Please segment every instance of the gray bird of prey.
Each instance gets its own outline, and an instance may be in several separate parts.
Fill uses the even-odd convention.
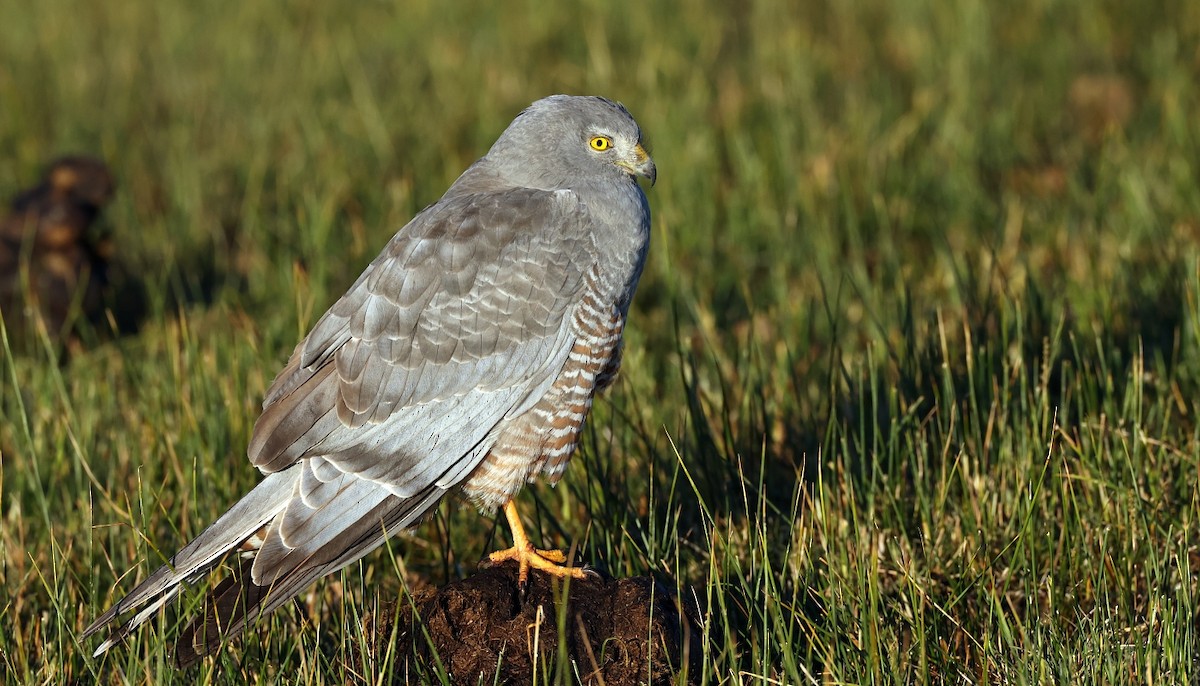
[[[112,631],[95,652],[100,655],[154,615],[187,584],[197,582],[233,552],[234,570],[206,594],[204,614],[184,629],[175,646],[179,666],[192,664],[317,580],[356,561],[432,511],[446,494],[459,488],[484,513],[502,509],[512,531],[514,547],[490,554],[489,562],[517,561],[522,585],[532,568],[557,576],[582,577],[583,569],[567,566],[563,553],[533,547],[512,501],[521,488],[539,475],[557,483],[574,451],[595,393],[611,384],[620,366],[624,323],[647,255],[651,221],[647,200],[635,177],[656,181],[656,166],[643,146],[639,126],[624,106],[604,98],[555,95],[535,102],[516,117],[483,158],[471,165],[441,198],[406,224],[300,343],[267,392],[247,453],[266,478],[83,632],[89,637],[130,611],[139,611]]]

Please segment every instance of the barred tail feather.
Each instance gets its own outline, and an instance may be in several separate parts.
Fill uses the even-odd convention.
[[[177,639],[174,659],[180,667],[190,666],[261,617],[283,605],[316,580],[358,560],[383,543],[391,534],[410,527],[436,506],[447,490],[434,484],[406,499],[390,495],[339,524],[338,536],[314,539],[311,546],[293,547],[288,555],[262,557],[269,547],[261,542],[280,538],[279,530],[289,504],[299,501],[301,468],[294,468],[272,474],[172,559],[96,620],[84,631],[83,638],[94,634],[126,612],[141,608],[136,614],[113,631],[94,653],[98,656],[130,634],[179,594],[183,585],[196,581],[245,543],[251,550],[241,553],[234,572],[206,593],[203,614],[191,622]],[[335,515],[342,510],[336,507],[326,514]],[[264,568],[256,574],[255,564]]]
[[[158,610],[178,594],[181,585],[190,583],[211,570],[225,555],[239,546],[279,514],[293,496],[298,485],[300,469],[288,469],[268,476],[229,510],[126,596],[101,615],[84,630],[83,638],[93,635],[125,613],[150,603],[147,607],[120,626],[97,649],[93,655],[100,655],[148,620]]]
[[[178,667],[187,668],[217,649],[225,641],[240,633],[250,624],[286,603],[319,578],[335,572],[358,560],[379,546],[394,533],[410,527],[436,506],[446,491],[437,487],[430,487],[411,498],[389,497],[370,512],[345,528],[334,552],[327,548],[310,553],[303,564],[292,567],[268,584],[255,584],[253,570],[255,557],[242,558],[238,569],[210,592],[206,598],[204,613],[186,627],[175,644],[175,659]]]

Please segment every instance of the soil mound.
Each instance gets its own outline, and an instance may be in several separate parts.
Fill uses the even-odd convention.
[[[699,681],[700,635],[695,611],[676,598],[672,590],[648,577],[614,579],[597,576],[565,583],[536,572],[531,573],[523,598],[518,591],[516,563],[481,570],[479,574],[418,596],[414,607],[393,608],[393,621],[379,622],[379,641],[394,641],[397,681],[419,674],[436,674],[439,663],[455,684],[498,683],[532,683],[536,675],[554,674],[563,667],[584,683],[611,686],[675,683],[677,676],[686,671],[688,683]],[[559,651],[563,642],[569,664],[562,664]]]

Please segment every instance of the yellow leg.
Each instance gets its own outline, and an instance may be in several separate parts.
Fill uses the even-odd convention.
[[[511,499],[502,507],[513,535],[514,544],[511,548],[491,553],[487,561],[492,565],[515,559],[519,565],[518,583],[523,587],[526,583],[530,567],[554,576],[581,579],[585,577],[586,571],[582,568],[571,567],[560,565],[567,559],[561,551],[536,549],[530,542],[521,522],[514,502]]]

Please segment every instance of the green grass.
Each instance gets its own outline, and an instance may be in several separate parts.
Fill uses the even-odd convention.
[[[177,611],[97,662],[77,636],[90,619],[256,482],[243,454],[263,391],[297,340],[411,214],[436,198],[528,102],[552,92],[599,93],[624,101],[642,123],[661,175],[650,195],[656,237],[628,330],[624,377],[597,407],[582,450],[559,488],[530,487],[522,508],[546,545],[580,545],[582,557],[619,575],[654,574],[703,608],[703,683],[1194,683],[1200,680],[1200,531],[1200,3],[1093,0],[724,2],[443,3],[104,3],[0,1],[0,192],[30,184],[49,157],[74,151],[102,155],[122,184],[106,216],[124,262],[147,283],[150,313],[138,335],[99,341],[61,367],[44,350],[0,356],[0,673],[6,683],[378,683],[389,668],[363,644],[361,618],[409,585],[458,579],[508,534],[469,507],[450,501],[431,522],[304,596],[309,616],[283,610],[192,675],[173,672],[166,652]],[[570,683],[571,667],[548,664],[545,683]]]

